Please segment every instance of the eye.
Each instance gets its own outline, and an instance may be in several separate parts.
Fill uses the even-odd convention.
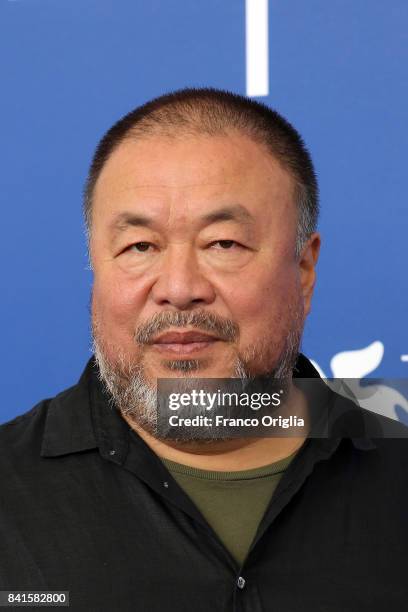
[[[147,242],[138,242],[129,246],[126,250],[135,250],[138,252],[145,252],[148,250],[149,246],[152,246],[151,243]]]
[[[230,249],[234,246],[239,247],[243,246],[241,245],[237,242],[233,240],[219,240],[212,243],[211,242],[211,246],[215,244],[219,244],[221,248],[217,250],[232,250]]]

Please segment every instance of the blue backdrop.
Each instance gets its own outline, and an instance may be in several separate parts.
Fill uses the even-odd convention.
[[[158,94],[183,86],[215,86],[247,94],[246,66],[251,49],[246,47],[246,17],[262,0],[225,0],[0,0],[1,111],[1,234],[2,394],[0,421],[6,420],[76,382],[90,353],[88,300],[92,278],[87,263],[81,211],[81,192],[87,168],[97,140],[116,119],[137,105]],[[408,63],[408,3],[404,0],[330,0],[270,0],[268,22],[269,46],[267,50],[269,83],[262,99],[283,114],[300,130],[311,150],[320,180],[322,209],[320,228],[323,240],[314,307],[305,331],[304,350],[328,376],[407,377],[408,369],[406,239],[408,213],[406,199],[406,161],[408,98],[406,67]]]

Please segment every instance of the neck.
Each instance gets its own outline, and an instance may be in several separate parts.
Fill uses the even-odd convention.
[[[307,436],[307,406],[306,401],[302,393],[292,386],[290,400],[285,408],[286,414],[294,415],[305,420],[305,427],[302,431],[302,435],[295,436],[291,434],[284,437],[267,437],[257,438],[251,437],[212,441],[194,441],[178,442],[171,440],[158,439],[138,425],[128,417],[123,416],[129,425],[159,457],[196,468],[214,471],[237,471],[260,467],[280,460],[296,452],[303,444]]]

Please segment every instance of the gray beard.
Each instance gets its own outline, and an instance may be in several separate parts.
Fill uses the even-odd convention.
[[[98,377],[109,393],[111,405],[117,408],[122,415],[158,439],[157,432],[157,398],[156,385],[152,386],[146,378],[143,363],[133,363],[126,357],[121,349],[116,349],[116,358],[114,362],[109,359],[105,350],[99,324],[92,321],[92,347],[98,368]],[[243,387],[258,374],[273,379],[278,379],[280,385],[285,387],[289,384],[299,352],[303,327],[303,319],[300,312],[292,312],[292,327],[286,336],[285,343],[275,367],[254,372],[251,364],[254,362],[258,364],[267,363],[267,346],[261,342],[248,348],[243,356],[237,357],[232,367],[233,373],[231,378],[240,379]],[[217,332],[220,338],[231,341],[238,337],[238,329],[231,321],[217,317],[203,311],[177,312],[168,311],[155,316],[149,324],[138,329],[135,335],[135,343],[146,344],[148,340],[163,330],[169,328],[192,326],[204,331]],[[163,365],[171,372],[179,372],[179,378],[195,376],[199,378],[199,372],[203,365],[203,360],[193,359],[163,361]],[[194,437],[194,427],[179,427],[180,438],[175,441],[208,443],[212,441],[229,439],[228,431],[223,435],[218,435],[215,439],[212,431],[208,430],[208,440]],[[201,414],[198,408],[197,414]]]

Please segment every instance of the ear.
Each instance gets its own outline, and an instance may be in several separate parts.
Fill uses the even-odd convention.
[[[318,260],[321,242],[320,233],[313,233],[305,244],[299,258],[299,265],[300,279],[304,302],[304,308],[305,316],[309,314],[311,307],[311,301],[316,280],[316,273],[315,268]]]

